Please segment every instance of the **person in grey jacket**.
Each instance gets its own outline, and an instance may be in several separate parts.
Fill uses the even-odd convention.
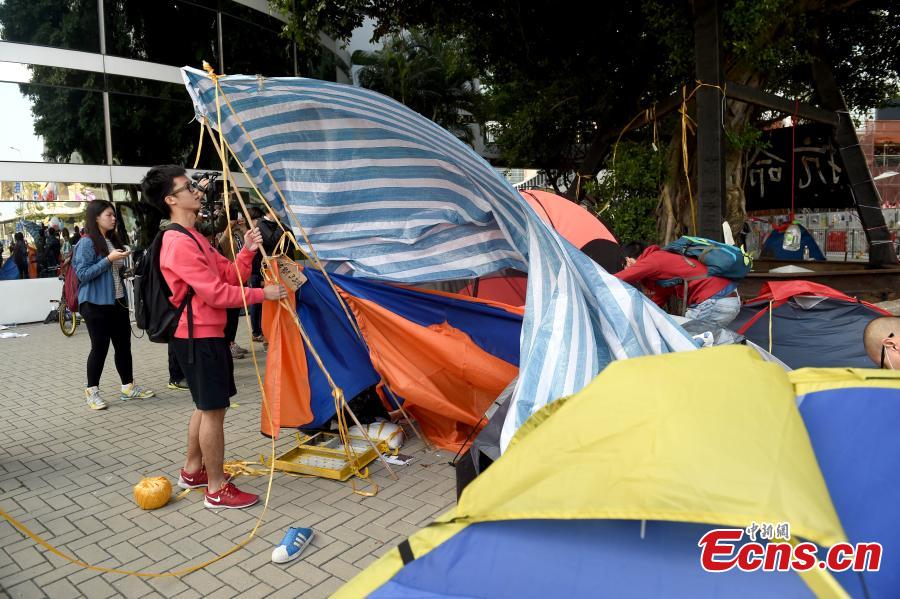
[[[131,325],[127,299],[121,271],[122,261],[129,255],[115,232],[116,218],[114,205],[102,199],[89,202],[86,212],[87,237],[75,246],[73,263],[79,283],[79,311],[84,319],[91,339],[91,349],[87,362],[87,386],[85,396],[88,407],[95,410],[107,409],[107,404],[99,394],[99,383],[106,357],[111,342],[115,352],[115,364],[121,380],[121,400],[141,399],[152,397],[154,392],[134,384],[131,348]]]

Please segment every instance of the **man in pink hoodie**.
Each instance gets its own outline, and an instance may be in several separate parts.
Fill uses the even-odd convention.
[[[224,476],[224,417],[232,396],[236,394],[232,357],[225,339],[226,309],[286,297],[286,290],[280,285],[269,285],[262,289],[239,286],[249,277],[252,263],[262,237],[257,228],[251,229],[244,235],[244,246],[232,263],[215,250],[194,227],[202,196],[183,168],[175,165],[151,167],[142,182],[143,197],[159,209],[173,224],[182,227],[186,232],[171,226],[164,232],[160,256],[160,270],[172,293],[170,300],[175,307],[179,305],[191,289],[191,312],[185,309],[171,343],[178,362],[184,373],[196,407],[189,422],[187,456],[177,484],[183,488],[206,488],[204,505],[209,508],[246,508],[258,502],[258,495],[240,491]]]

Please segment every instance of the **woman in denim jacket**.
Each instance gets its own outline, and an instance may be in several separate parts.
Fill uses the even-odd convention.
[[[116,217],[113,204],[103,200],[93,200],[87,205],[85,226],[89,235],[74,247],[73,263],[79,283],[79,311],[85,320],[91,340],[91,349],[87,362],[87,385],[85,396],[88,407],[95,410],[106,409],[107,405],[99,393],[99,382],[111,341],[115,352],[115,364],[122,383],[120,400],[151,398],[155,393],[134,384],[130,342],[131,336],[130,315],[121,272],[122,262],[129,254],[124,248],[115,231]]]

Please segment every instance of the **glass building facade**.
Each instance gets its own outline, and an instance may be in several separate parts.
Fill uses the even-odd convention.
[[[346,81],[344,73],[331,66],[346,60],[334,46],[321,48],[315,57],[299,57],[295,46],[279,34],[284,22],[270,14],[265,0],[0,0],[0,106],[5,122],[0,135],[0,223],[25,215],[47,216],[46,210],[29,210],[27,203],[38,204],[25,189],[44,189],[53,182],[63,188],[91,189],[93,196],[134,203],[140,197],[137,184],[149,166],[162,163],[193,165],[200,132],[188,94],[181,82],[180,66],[200,67],[205,60],[219,73],[273,76],[311,76]],[[221,168],[210,144],[205,142],[197,169],[216,170]]]

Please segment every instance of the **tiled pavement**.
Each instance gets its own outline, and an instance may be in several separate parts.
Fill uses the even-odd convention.
[[[19,326],[29,337],[0,340],[0,506],[58,548],[91,564],[155,572],[175,570],[210,559],[247,536],[262,509],[212,511],[204,508],[198,491],[157,511],[141,511],[133,502],[132,487],[145,475],[166,475],[174,483],[183,459],[187,420],[193,407],[187,392],[167,391],[166,347],[143,339],[131,340],[137,381],[158,391],[157,399],[120,403],[111,349],[100,388],[111,407],[97,413],[86,408],[82,395],[89,338],[83,325],[72,338],[64,338],[56,325]],[[380,464],[372,466],[372,478],[381,488],[375,498],[355,496],[349,483],[275,475],[267,517],[248,546],[200,571],[178,578],[141,578],[92,572],[51,555],[0,519],[0,596],[27,597],[189,597],[325,597],[393,546],[454,504],[454,481],[447,452],[433,452],[412,440],[402,450],[417,457],[413,464],[395,469],[401,479],[394,482]],[[255,460],[270,452],[269,441],[259,434],[260,397],[251,359],[236,360],[237,404],[226,416],[226,460]],[[302,558],[283,567],[270,562],[271,550],[290,525],[312,526],[318,534]],[[241,476],[236,481],[241,488],[264,494],[268,478]],[[289,433],[278,440],[278,452],[284,451],[293,440]],[[248,346],[243,318],[238,341]]]

